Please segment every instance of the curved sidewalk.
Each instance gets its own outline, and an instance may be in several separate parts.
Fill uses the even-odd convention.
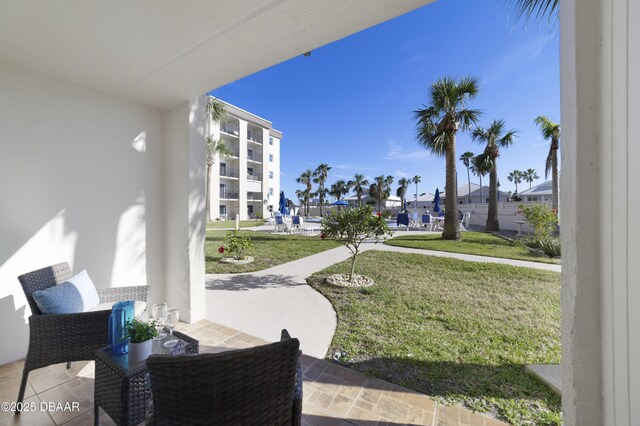
[[[332,265],[348,259],[351,254],[344,246],[333,249],[257,272],[237,274],[209,274],[205,275],[207,319],[242,331],[269,341],[279,340],[280,330],[286,327],[292,335],[300,339],[302,349],[306,354],[320,358],[324,358],[331,342],[337,323],[336,315],[330,302],[306,283],[307,277]],[[476,262],[488,262],[560,272],[560,265],[446,252],[390,246],[381,243],[365,242],[361,247],[362,251],[378,250],[453,258]]]

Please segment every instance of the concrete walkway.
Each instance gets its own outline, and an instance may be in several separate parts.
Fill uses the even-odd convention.
[[[348,259],[351,254],[344,246],[333,249],[257,272],[237,274],[207,274],[205,280],[207,289],[206,296],[207,319],[228,326],[269,341],[278,340],[281,329],[287,328],[291,334],[300,338],[302,352],[315,357],[324,358],[332,339],[337,323],[335,311],[328,300],[305,283],[307,277],[332,265]],[[560,272],[560,265],[427,250],[391,246],[380,243],[366,242],[361,245],[361,251],[377,250],[445,257],[475,262],[488,262]],[[425,231],[402,231],[397,234],[424,234]]]

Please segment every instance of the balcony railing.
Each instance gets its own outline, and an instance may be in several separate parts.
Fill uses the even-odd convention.
[[[261,153],[249,153],[248,151],[247,156],[247,160],[252,161],[261,162],[262,160],[261,156],[262,157]]]
[[[247,180],[256,181],[262,181],[262,177],[254,174],[247,174]]]
[[[220,176],[225,177],[229,177],[238,178],[239,176],[239,171],[236,169],[225,168],[221,168],[220,171]]]
[[[223,124],[220,128],[221,132],[232,136],[236,136],[236,138],[239,134],[239,129],[236,127],[235,127],[228,125]]]
[[[223,199],[238,199],[238,193],[222,192],[220,192],[220,198]]]
[[[247,140],[250,142],[257,144],[262,145],[262,138],[261,134],[260,136],[256,134],[251,131],[248,131],[247,134]]]

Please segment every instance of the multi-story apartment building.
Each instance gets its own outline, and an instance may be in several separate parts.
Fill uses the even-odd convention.
[[[210,197],[211,218],[235,219],[238,214],[242,220],[260,216],[267,217],[271,211],[277,210],[280,190],[280,143],[283,133],[274,129],[271,122],[225,102],[226,114],[221,123],[209,122],[209,133],[224,142],[233,154],[229,156],[216,156],[211,176]]]

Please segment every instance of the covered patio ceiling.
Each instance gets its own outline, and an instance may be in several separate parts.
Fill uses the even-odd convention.
[[[103,91],[139,103],[163,109],[170,109],[191,98],[311,50],[420,7],[433,0],[192,0],[175,2],[71,0],[62,3],[38,0],[0,3],[0,59]]]

